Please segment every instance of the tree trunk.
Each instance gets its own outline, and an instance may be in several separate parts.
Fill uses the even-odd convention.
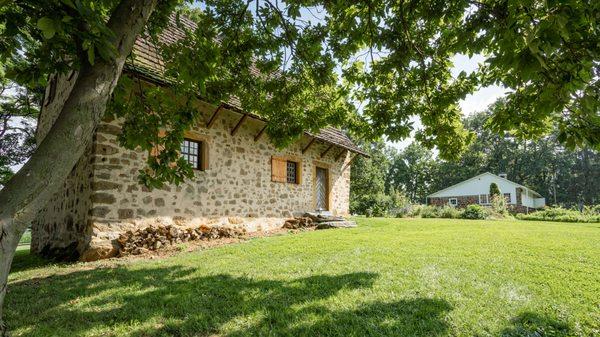
[[[5,186],[0,192],[0,257],[0,336],[8,335],[3,319],[2,311],[7,285],[8,274],[19,239],[38,213],[62,184],[74,166],[83,154],[86,147],[92,139],[93,132],[105,112],[107,103],[118,81],[126,58],[130,53],[136,38],[142,31],[158,0],[122,0],[115,9],[107,25],[114,33],[113,44],[118,52],[114,60],[108,61],[97,59],[94,65],[86,64],[82,66],[74,86],[65,102],[58,117],[49,132],[30,159],[23,167]]]

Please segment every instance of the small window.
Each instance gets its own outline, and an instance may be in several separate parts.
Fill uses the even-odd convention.
[[[297,169],[298,163],[291,161],[287,161],[287,183],[291,183],[296,184],[298,183],[298,171]]]
[[[457,206],[458,205],[457,198],[449,198],[449,205],[453,206]]]
[[[285,157],[277,157],[273,156],[271,159],[271,174],[272,172],[271,180],[274,182],[286,183],[295,184],[301,184],[301,170],[302,168],[301,161],[294,158],[289,159]]]
[[[489,204],[489,195],[485,194],[481,194],[480,196],[479,194],[479,204],[485,205]]]
[[[187,160],[190,165],[195,169],[201,169],[201,160],[202,160],[201,156],[202,150],[201,152],[202,143],[198,141],[188,139],[184,139],[184,140],[181,146],[181,154],[185,160]]]

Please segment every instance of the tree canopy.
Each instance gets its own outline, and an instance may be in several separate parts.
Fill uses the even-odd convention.
[[[474,135],[463,127],[458,101],[479,88],[494,84],[507,87],[507,97],[498,104],[487,122],[489,128],[498,133],[508,132],[519,138],[538,138],[556,130],[557,140],[570,147],[580,146],[597,147],[600,143],[599,91],[600,59],[599,4],[594,1],[410,1],[321,2],[317,1],[218,1],[186,2],[171,0],[159,2],[144,33],[145,37],[155,42],[165,62],[165,73],[171,80],[170,88],[151,88],[145,94],[131,95],[131,83],[122,80],[110,111],[126,120],[122,144],[131,148],[139,146],[148,150],[159,144],[166,150],[149,161],[143,180],[147,185],[181,181],[191,173],[185,162],[167,166],[159,163],[172,162],[183,131],[195,122],[196,112],[190,107],[190,99],[198,97],[215,104],[235,96],[245,110],[258,113],[270,120],[267,132],[277,144],[284,146],[295,140],[303,130],[315,131],[326,125],[348,128],[361,138],[371,140],[384,136],[393,141],[407,137],[413,131],[412,118],[418,117],[422,124],[415,137],[428,148],[436,146],[442,158],[457,159],[473,140]],[[48,74],[75,71],[84,64],[112,57],[111,32],[106,28],[107,17],[119,2],[112,0],[97,1],[63,0],[44,1],[21,0],[4,4],[0,10],[0,59],[6,71],[6,78],[22,85],[44,85]],[[475,72],[452,75],[453,56],[483,54],[484,61]],[[176,24],[186,32],[178,41],[166,43],[158,36],[173,14],[177,17]],[[167,99],[166,90],[176,90],[179,100]],[[168,137],[158,138],[156,130],[169,129]]]

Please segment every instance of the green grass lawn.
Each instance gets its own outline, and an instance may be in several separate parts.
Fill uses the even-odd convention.
[[[15,336],[377,336],[600,336],[600,225],[518,221],[480,221],[425,219],[358,219],[359,228],[319,231],[257,239],[244,243],[188,253],[158,260],[105,262],[86,264],[48,265],[24,251],[18,252],[5,306],[8,323]]]

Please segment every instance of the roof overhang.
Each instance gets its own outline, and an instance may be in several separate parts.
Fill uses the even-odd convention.
[[[131,62],[127,62],[123,71],[153,84],[163,86],[169,86],[173,83],[167,78],[157,75],[152,71],[136,65]],[[320,134],[316,134],[305,131],[304,134],[326,143],[340,147],[353,153],[361,155],[365,157],[370,158],[368,154],[355,145],[352,147],[338,142],[334,142]],[[245,115],[253,119],[268,123],[268,120],[256,114],[245,111],[239,106],[226,102],[221,102],[216,108],[223,108],[230,111]],[[198,95],[198,99],[204,101],[202,97]]]

